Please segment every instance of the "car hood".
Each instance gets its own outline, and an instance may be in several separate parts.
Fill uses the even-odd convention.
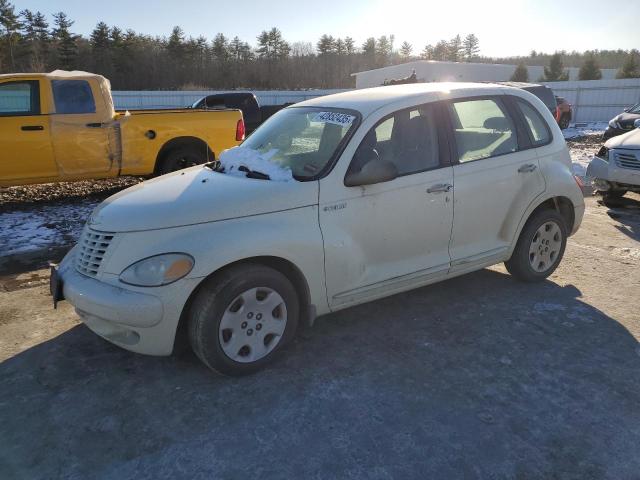
[[[636,128],[621,135],[613,137],[606,142],[605,146],[610,149],[615,148],[636,149],[640,149],[640,128]]]
[[[96,230],[108,232],[120,232],[158,229],[225,220],[286,210],[317,204],[318,200],[318,182],[279,182],[232,176],[215,172],[205,166],[196,166],[140,183],[116,194],[107,199],[95,209],[90,218],[89,225]]]
[[[640,114],[636,114],[627,112],[619,114],[616,118],[616,119],[620,124],[625,126],[629,125],[633,125],[633,124],[635,120],[640,118]]]

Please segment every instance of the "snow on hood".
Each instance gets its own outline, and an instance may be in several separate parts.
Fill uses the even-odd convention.
[[[247,172],[240,170],[240,167],[245,167],[250,170],[259,172],[268,175],[270,180],[281,182],[290,182],[295,180],[290,168],[284,168],[269,160],[279,151],[274,149],[262,154],[255,150],[245,147],[237,146],[230,149],[225,150],[220,154],[219,159],[227,175],[246,177]]]
[[[640,149],[640,128],[636,128],[631,131],[621,135],[613,137],[606,142],[605,145],[608,148]]]
[[[277,182],[253,179],[215,172],[204,166],[196,166],[149,180],[136,185],[114,195],[106,200],[95,209],[89,221],[90,226],[100,231],[111,232],[138,231],[166,228],[252,216],[317,204],[318,198],[318,182]]]

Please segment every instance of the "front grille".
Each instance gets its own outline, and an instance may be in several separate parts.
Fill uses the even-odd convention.
[[[616,152],[615,157],[616,163],[618,167],[623,168],[640,170],[640,160],[637,155],[626,153],[622,153]]]
[[[92,277],[96,277],[98,273],[101,263],[114,236],[112,233],[98,232],[86,227],[81,236],[78,246],[78,252],[76,258],[76,270],[85,275]]]

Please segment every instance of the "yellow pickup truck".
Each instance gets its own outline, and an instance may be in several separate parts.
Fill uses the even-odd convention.
[[[56,71],[48,74],[0,74],[0,187],[28,184],[112,177],[120,175],[139,175],[162,174],[214,159],[222,150],[238,145],[244,138],[244,125],[241,110],[147,110],[116,112],[113,105],[109,81],[102,76],[83,72]]]

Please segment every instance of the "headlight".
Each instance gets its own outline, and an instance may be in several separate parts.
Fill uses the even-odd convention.
[[[600,158],[603,160],[608,162],[609,158],[609,150],[607,147],[603,146],[602,146],[596,154],[596,157]]]
[[[621,127],[619,123],[618,122],[617,117],[609,121],[608,125],[612,128],[617,129],[621,129]]]
[[[120,281],[131,285],[149,287],[166,285],[176,281],[185,276],[190,272],[194,265],[194,261],[192,257],[186,254],[180,253],[168,253],[146,258],[135,263],[126,268],[119,276]]]

